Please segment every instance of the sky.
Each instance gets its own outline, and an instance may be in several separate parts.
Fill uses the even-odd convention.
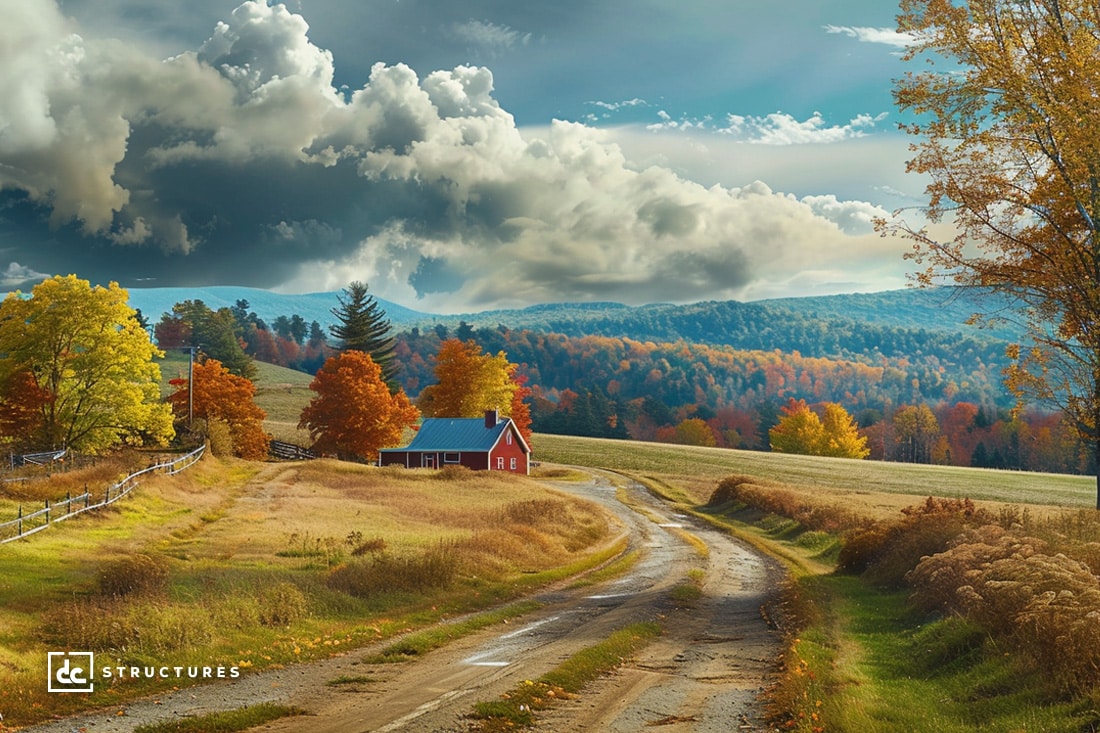
[[[0,0],[0,286],[25,289],[49,275],[74,273],[95,283],[118,282],[125,287],[240,285],[296,293],[337,290],[358,279],[378,296],[424,311],[461,312],[562,301],[687,302],[877,291],[905,286],[905,241],[872,233],[872,219],[922,204],[923,181],[904,170],[908,149],[891,96],[892,80],[902,74],[905,37],[893,31],[896,8],[879,0],[789,0],[783,4],[731,0],[469,0],[292,0],[285,4],[234,0]]]

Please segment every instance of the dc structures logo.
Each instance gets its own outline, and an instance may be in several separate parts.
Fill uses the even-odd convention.
[[[93,692],[94,657],[92,652],[48,652],[48,669],[49,673],[48,692]]]

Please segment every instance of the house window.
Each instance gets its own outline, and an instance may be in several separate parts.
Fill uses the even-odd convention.
[[[510,466],[511,470],[515,471],[517,468],[517,460],[514,456],[510,460]]]
[[[509,446],[510,445],[512,444],[512,434],[509,430],[506,435],[506,442]]]
[[[445,464],[457,464],[461,462],[461,454],[456,452],[457,453],[444,453],[443,460]]]
[[[500,470],[504,470],[504,458],[502,457],[498,457],[497,460],[497,469]]]

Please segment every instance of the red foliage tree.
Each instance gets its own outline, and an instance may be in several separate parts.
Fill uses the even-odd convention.
[[[391,394],[382,376],[382,370],[368,354],[351,349],[328,359],[316,375],[309,388],[317,394],[301,414],[299,428],[309,430],[315,450],[348,458],[357,457],[373,460],[377,458],[379,448],[399,445],[405,428],[416,424],[420,412],[411,404],[403,389]]]
[[[10,377],[0,396],[0,439],[12,446],[21,448],[32,444],[34,436],[43,423],[43,409],[53,398],[49,390],[39,387],[33,375],[29,371],[21,370]]]

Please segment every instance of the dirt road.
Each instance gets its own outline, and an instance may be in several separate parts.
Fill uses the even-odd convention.
[[[251,675],[231,683],[192,688],[131,704],[124,708],[36,727],[38,733],[102,732],[122,733],[149,721],[192,716],[266,701],[295,705],[310,712],[308,716],[278,720],[263,727],[264,731],[354,733],[401,731],[431,733],[467,731],[466,718],[475,702],[493,700],[527,679],[538,678],[575,652],[606,638],[615,630],[638,621],[661,620],[665,633],[634,660],[576,697],[540,715],[537,731],[634,732],[657,726],[664,732],[764,731],[757,697],[773,670],[779,641],[759,610],[773,595],[782,574],[777,566],[726,535],[668,514],[666,506],[635,483],[624,486],[636,512],[616,499],[615,476],[595,475],[590,482],[554,484],[555,488],[593,499],[618,516],[629,532],[632,546],[643,551],[642,558],[626,576],[603,586],[559,589],[536,596],[545,606],[524,619],[462,639],[415,662],[375,666],[360,663],[366,649],[321,662]],[[674,604],[668,592],[684,582],[693,568],[704,571],[701,597],[688,604]],[[706,555],[682,537],[678,529],[684,528],[707,544]],[[340,677],[365,678],[363,682],[330,686],[325,683]]]

